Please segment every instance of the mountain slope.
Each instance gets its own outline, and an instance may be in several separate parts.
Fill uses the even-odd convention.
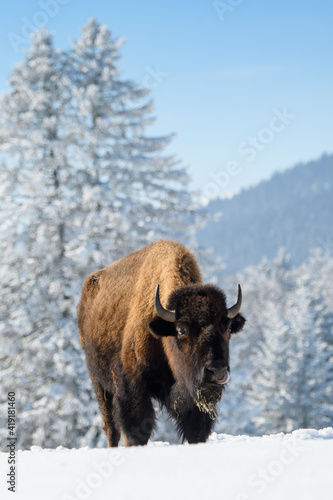
[[[264,256],[271,260],[275,257],[279,248],[284,247],[290,255],[293,264],[299,264],[307,257],[311,248],[327,245],[333,236],[333,155],[323,155],[320,159],[304,164],[300,164],[284,172],[274,174],[271,179],[242,192],[230,199],[214,200],[208,204],[208,212],[222,214],[217,222],[211,222],[197,234],[199,243],[212,247],[215,254],[220,256],[226,265],[227,272],[231,273],[241,269],[248,265],[257,265]]]

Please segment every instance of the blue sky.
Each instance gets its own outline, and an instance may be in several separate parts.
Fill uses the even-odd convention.
[[[24,49],[28,47],[25,34],[40,23],[55,34],[55,45],[62,48],[69,47],[71,39],[79,38],[81,28],[91,16],[108,25],[114,36],[126,38],[126,44],[121,51],[120,67],[123,76],[151,87],[155,106],[156,124],[148,131],[151,135],[178,134],[167,151],[175,154],[189,167],[193,188],[201,190],[206,197],[225,196],[271,176],[273,172],[333,151],[333,32],[332,27],[333,3],[328,1],[298,0],[291,1],[237,0],[214,1],[194,0],[171,0],[167,2],[123,0],[116,1],[96,0],[16,0],[3,6],[0,22],[0,90],[6,90],[6,80],[14,63],[22,59]],[[23,38],[15,47],[13,34]]]

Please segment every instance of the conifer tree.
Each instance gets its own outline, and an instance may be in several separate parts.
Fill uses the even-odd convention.
[[[194,200],[187,187],[189,179],[185,169],[173,158],[163,155],[163,150],[172,137],[148,137],[145,129],[151,122],[151,103],[146,90],[129,81],[121,80],[117,66],[121,41],[113,39],[108,28],[91,19],[72,49],[61,51],[53,47],[53,36],[45,30],[35,32],[25,59],[14,68],[10,80],[10,90],[2,96],[0,103],[0,148],[4,160],[1,167],[2,191],[5,199],[0,215],[2,264],[0,273],[4,283],[0,305],[4,320],[1,336],[5,364],[1,366],[0,383],[5,390],[16,390],[20,420],[19,446],[24,448],[34,444],[51,447],[61,444],[68,446],[95,445],[104,441],[100,419],[77,333],[76,308],[84,278],[91,272],[161,236],[187,240],[192,238],[197,218]]]

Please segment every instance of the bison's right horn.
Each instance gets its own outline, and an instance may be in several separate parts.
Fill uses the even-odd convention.
[[[228,309],[227,310],[227,316],[229,319],[233,319],[239,312],[241,307],[242,301],[242,294],[241,287],[238,283],[238,295],[236,303],[231,307]]]
[[[156,312],[159,317],[164,320],[168,322],[175,322],[176,318],[175,312],[170,311],[164,308],[161,304],[159,294],[159,285],[157,285],[155,296],[155,304],[154,302]]]

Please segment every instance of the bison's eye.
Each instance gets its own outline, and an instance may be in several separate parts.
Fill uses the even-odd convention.
[[[178,334],[181,335],[186,335],[188,332],[187,328],[184,326],[178,326],[177,329]]]

